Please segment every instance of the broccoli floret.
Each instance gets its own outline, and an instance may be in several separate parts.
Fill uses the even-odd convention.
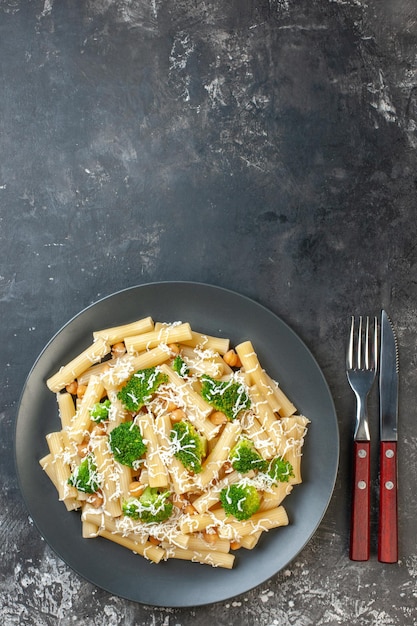
[[[102,402],[97,402],[90,410],[91,420],[97,423],[101,422],[108,419],[111,402],[107,399]]]
[[[185,468],[195,473],[200,473],[202,470],[201,462],[205,452],[205,440],[197,433],[192,424],[184,421],[174,423],[170,434],[170,438],[174,449],[174,456],[179,459]]]
[[[139,498],[133,498],[123,503],[122,508],[124,514],[136,520],[140,519],[143,523],[157,523],[162,522],[168,519],[172,512],[173,506],[172,502],[168,499],[170,495],[169,491],[159,492],[158,488],[152,488],[148,486],[140,496]]]
[[[177,355],[174,360],[172,364],[172,367],[174,371],[178,373],[181,377],[186,377],[189,373],[189,368],[188,368],[186,363],[185,362],[181,357],[182,356]]]
[[[149,401],[160,385],[168,380],[167,376],[155,368],[157,367],[152,367],[136,371],[118,393],[118,397],[122,402],[127,411],[136,412]]]
[[[229,455],[229,459],[232,465],[233,469],[243,474],[247,473],[252,470],[264,471],[267,467],[267,463],[256,450],[254,444],[249,440],[242,437],[232,449]]]
[[[276,457],[270,461],[267,471],[268,476],[272,479],[274,483],[279,482],[288,482],[290,477],[294,477],[293,468],[290,462],[285,460],[281,457]]]
[[[137,469],[139,465],[139,461],[147,449],[142,437],[139,427],[131,421],[122,423],[111,431],[109,437],[109,443],[115,459],[122,464],[133,468]]]
[[[230,421],[234,420],[239,414],[242,411],[249,408],[251,404],[246,388],[243,382],[225,381],[221,381],[214,379],[207,375],[201,376],[202,385],[201,394],[206,401],[215,409],[224,413]]]
[[[100,487],[98,474],[97,473],[97,468],[90,454],[88,455],[84,459],[71,475],[68,480],[68,484],[75,487],[82,492],[91,494],[97,492]]]
[[[240,521],[249,519],[252,515],[258,511],[261,503],[261,498],[255,487],[251,485],[237,483],[228,486],[220,491],[220,500],[225,512],[229,515],[233,515],[236,519]]]

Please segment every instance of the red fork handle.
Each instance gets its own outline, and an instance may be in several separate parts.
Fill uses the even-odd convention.
[[[380,491],[379,514],[378,547],[378,561],[389,563],[394,563],[398,561],[398,516],[397,493],[397,442],[380,442]]]
[[[353,485],[351,519],[350,559],[356,561],[365,561],[369,559],[370,553],[370,441],[354,441],[353,452],[354,450],[353,469]]]

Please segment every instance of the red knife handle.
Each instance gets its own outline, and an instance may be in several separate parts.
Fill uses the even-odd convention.
[[[378,551],[378,561],[389,563],[394,563],[398,561],[398,521],[397,488],[397,442],[380,442],[380,491],[379,514]]]
[[[351,523],[350,559],[357,561],[364,561],[369,559],[370,553],[370,441],[354,441],[353,478],[353,489],[352,500]]]

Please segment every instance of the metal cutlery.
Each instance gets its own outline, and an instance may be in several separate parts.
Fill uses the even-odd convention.
[[[370,436],[367,413],[367,398],[376,376],[378,357],[378,330],[377,319],[364,318],[361,316],[356,320],[352,317],[346,361],[346,372],[349,383],[356,396],[357,402],[356,420],[353,449],[353,484],[351,524],[350,559],[360,561],[368,560],[370,555]]]
[[[379,509],[378,546],[378,561],[392,563],[398,562],[398,517],[397,494],[397,439],[398,417],[398,353],[396,337],[391,321],[383,309],[381,316],[381,353],[379,383],[380,411],[380,486]]]

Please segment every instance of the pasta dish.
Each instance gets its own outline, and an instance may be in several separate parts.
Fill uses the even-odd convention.
[[[56,395],[61,428],[45,436],[49,452],[39,462],[55,486],[58,496],[68,511],[80,511],[83,537],[88,540],[101,537],[116,543],[156,564],[173,558],[208,564],[215,567],[232,568],[239,550],[255,548],[263,533],[290,523],[283,502],[302,481],[301,468],[302,450],[309,422],[308,418],[300,414],[276,381],[264,370],[254,347],[249,339],[232,348],[229,340],[195,331],[187,322],[155,322],[150,316],[131,323],[94,332],[90,346],[60,369],[46,381],[50,391]]]

